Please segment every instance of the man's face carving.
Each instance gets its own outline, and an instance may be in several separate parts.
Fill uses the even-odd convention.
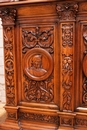
[[[35,67],[37,69],[41,68],[42,64],[42,60],[40,55],[37,55],[33,57],[33,67]]]

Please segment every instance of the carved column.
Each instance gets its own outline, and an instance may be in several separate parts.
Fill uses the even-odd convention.
[[[16,13],[16,9],[6,8],[8,9],[4,8],[6,9],[1,9],[0,12],[0,16],[2,19],[3,30],[4,44],[4,56],[5,72],[5,77],[6,93],[6,104],[5,108],[7,112],[7,121],[12,120],[13,120],[13,122],[17,120],[17,109],[19,109],[15,106],[17,106],[17,100],[16,79],[16,69],[15,65],[16,67],[15,60],[15,52],[16,50],[15,45],[15,41],[14,36],[15,32],[14,28],[15,24]],[[5,124],[4,127],[5,129]],[[3,127],[3,124],[2,125]]]
[[[75,37],[75,20],[76,14],[78,10],[78,5],[75,3],[65,3],[63,4],[58,4],[56,8],[60,23],[60,48],[61,46],[60,58],[61,64],[60,69],[61,67],[60,74],[60,78],[61,82],[60,91],[61,99],[60,106],[60,110],[64,111],[69,112],[74,110],[73,106],[74,102],[74,94],[72,96],[72,93],[74,93],[74,51]]]
[[[83,71],[82,84],[82,90],[83,88],[82,93],[82,106],[87,106],[87,25],[86,25],[84,26],[83,27],[83,62],[82,60],[83,67]]]

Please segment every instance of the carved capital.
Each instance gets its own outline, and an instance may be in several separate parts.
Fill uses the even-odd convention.
[[[58,15],[60,20],[74,20],[76,16],[76,14],[78,11],[78,5],[75,3],[76,4],[66,3],[64,4],[57,4],[56,11],[57,9],[57,13]]]
[[[0,11],[0,17],[2,18],[2,22],[4,25],[13,24],[14,24],[15,19],[16,17],[16,13],[17,13],[16,9],[6,8],[1,10]]]

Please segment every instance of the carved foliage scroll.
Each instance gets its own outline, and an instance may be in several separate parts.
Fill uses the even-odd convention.
[[[15,105],[15,90],[14,75],[14,62],[13,47],[13,40],[14,30],[13,32],[14,27],[4,27],[4,44],[5,58],[5,71],[6,79],[5,77],[6,81],[6,91],[7,101],[7,105]]]
[[[45,114],[47,115],[43,114],[34,113],[24,112],[21,112],[19,113],[21,121],[22,119],[31,121],[35,121],[38,122],[39,121],[45,123],[49,123],[58,125],[59,123],[59,117],[58,116],[50,115]]]
[[[78,6],[75,2],[75,4],[67,3],[63,3],[65,4],[58,4],[56,8],[58,15],[60,20],[71,20],[75,19],[76,15],[76,14],[78,11]]]
[[[2,19],[3,30],[4,36],[4,51],[5,57],[4,55],[5,59],[4,57],[5,61],[5,75],[6,79],[5,77],[6,87],[7,105],[14,106],[15,104],[15,83],[14,78],[15,80],[14,69],[14,23],[16,16],[16,10],[14,9],[9,8],[5,8],[5,9],[0,10],[0,16]]]
[[[73,52],[72,54],[73,50],[73,24],[69,23],[71,24],[62,24],[62,87],[64,88],[63,97],[63,110],[70,111],[72,110],[72,96],[71,92],[73,84]]]
[[[83,29],[83,40],[84,44],[83,42],[84,46],[83,59],[82,66],[83,64],[83,75],[84,73],[83,78],[83,87],[82,85],[83,89],[82,101],[83,105],[87,105],[87,26],[84,26]]]
[[[35,81],[28,79],[25,75],[24,86],[24,91],[25,99],[31,102],[32,101],[41,102],[50,103],[48,102],[53,102],[54,96],[54,92],[53,87],[54,89],[53,77],[49,77],[48,79],[44,81],[41,81],[37,82],[39,81]]]
[[[28,49],[31,49],[35,47],[38,47],[42,48],[47,49],[47,50],[49,53],[53,53],[53,44],[52,46],[53,42],[53,38],[54,38],[53,32],[54,28],[52,27],[45,30],[41,29],[43,28],[37,27],[33,27],[35,28],[30,28],[29,30],[25,29],[27,30],[23,29],[22,31],[23,43],[22,52],[25,53],[26,53]]]
[[[29,102],[39,102],[48,103],[53,102],[54,98],[54,85],[53,64],[52,66],[53,62],[54,49],[53,45],[54,41],[54,27],[50,26],[51,27],[40,27],[36,26],[38,27],[33,27],[23,28],[22,31],[22,49],[23,59],[25,64],[24,65],[23,85],[24,89],[24,100],[28,101]]]

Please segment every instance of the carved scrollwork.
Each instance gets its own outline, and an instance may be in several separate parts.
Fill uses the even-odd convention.
[[[70,48],[73,44],[73,25],[71,24],[63,24],[62,29],[62,43],[63,47],[69,46]]]
[[[40,82],[36,81],[30,80],[25,76],[24,85],[24,95],[26,100],[30,102],[44,102],[48,103],[53,102],[54,96],[54,89],[53,91],[54,86],[53,77],[48,78],[46,81],[38,81]]]
[[[17,13],[16,9],[6,8],[1,10],[0,11],[0,16],[2,19],[3,24],[8,24],[11,23],[9,24],[14,23],[16,17],[16,13]]]
[[[87,127],[87,119],[76,118],[76,122],[75,120],[76,124],[76,126],[82,126]]]
[[[6,92],[7,96],[6,94],[7,98],[7,105],[12,105],[12,107],[15,103],[15,90],[14,85],[15,87],[14,78],[14,63],[13,48],[13,27],[4,27],[4,44],[5,58],[5,71],[6,79],[5,77],[6,81]]]
[[[25,53],[27,53],[25,52],[29,49],[31,49],[35,47],[40,47],[48,50],[50,52],[48,53],[53,53],[53,45],[52,47],[54,37],[53,32],[54,28],[52,26],[49,30],[48,28],[45,30],[39,27],[32,27],[34,28],[30,28],[30,30],[27,30],[23,29],[22,32],[23,45],[22,52]]]
[[[20,119],[22,119],[32,121],[36,121],[37,123],[37,121],[49,123],[53,124],[57,124],[58,125],[59,124],[59,120],[58,116],[54,116],[53,114],[53,116],[51,115],[39,114],[35,113],[31,113],[27,112],[29,113],[25,112],[20,112],[19,115],[20,115]]]
[[[70,91],[64,91],[63,96],[63,110],[71,111],[71,104],[72,96]]]
[[[62,77],[63,75],[62,86],[66,89],[70,89],[72,85],[72,76],[73,72],[72,61],[72,55],[66,56],[65,54],[61,55],[63,56],[62,65]]]
[[[58,15],[60,20],[71,20],[75,19],[76,15],[76,14],[78,11],[78,6],[75,2],[75,4],[67,3],[63,3],[65,4],[57,4],[56,11],[57,9],[57,13]]]

